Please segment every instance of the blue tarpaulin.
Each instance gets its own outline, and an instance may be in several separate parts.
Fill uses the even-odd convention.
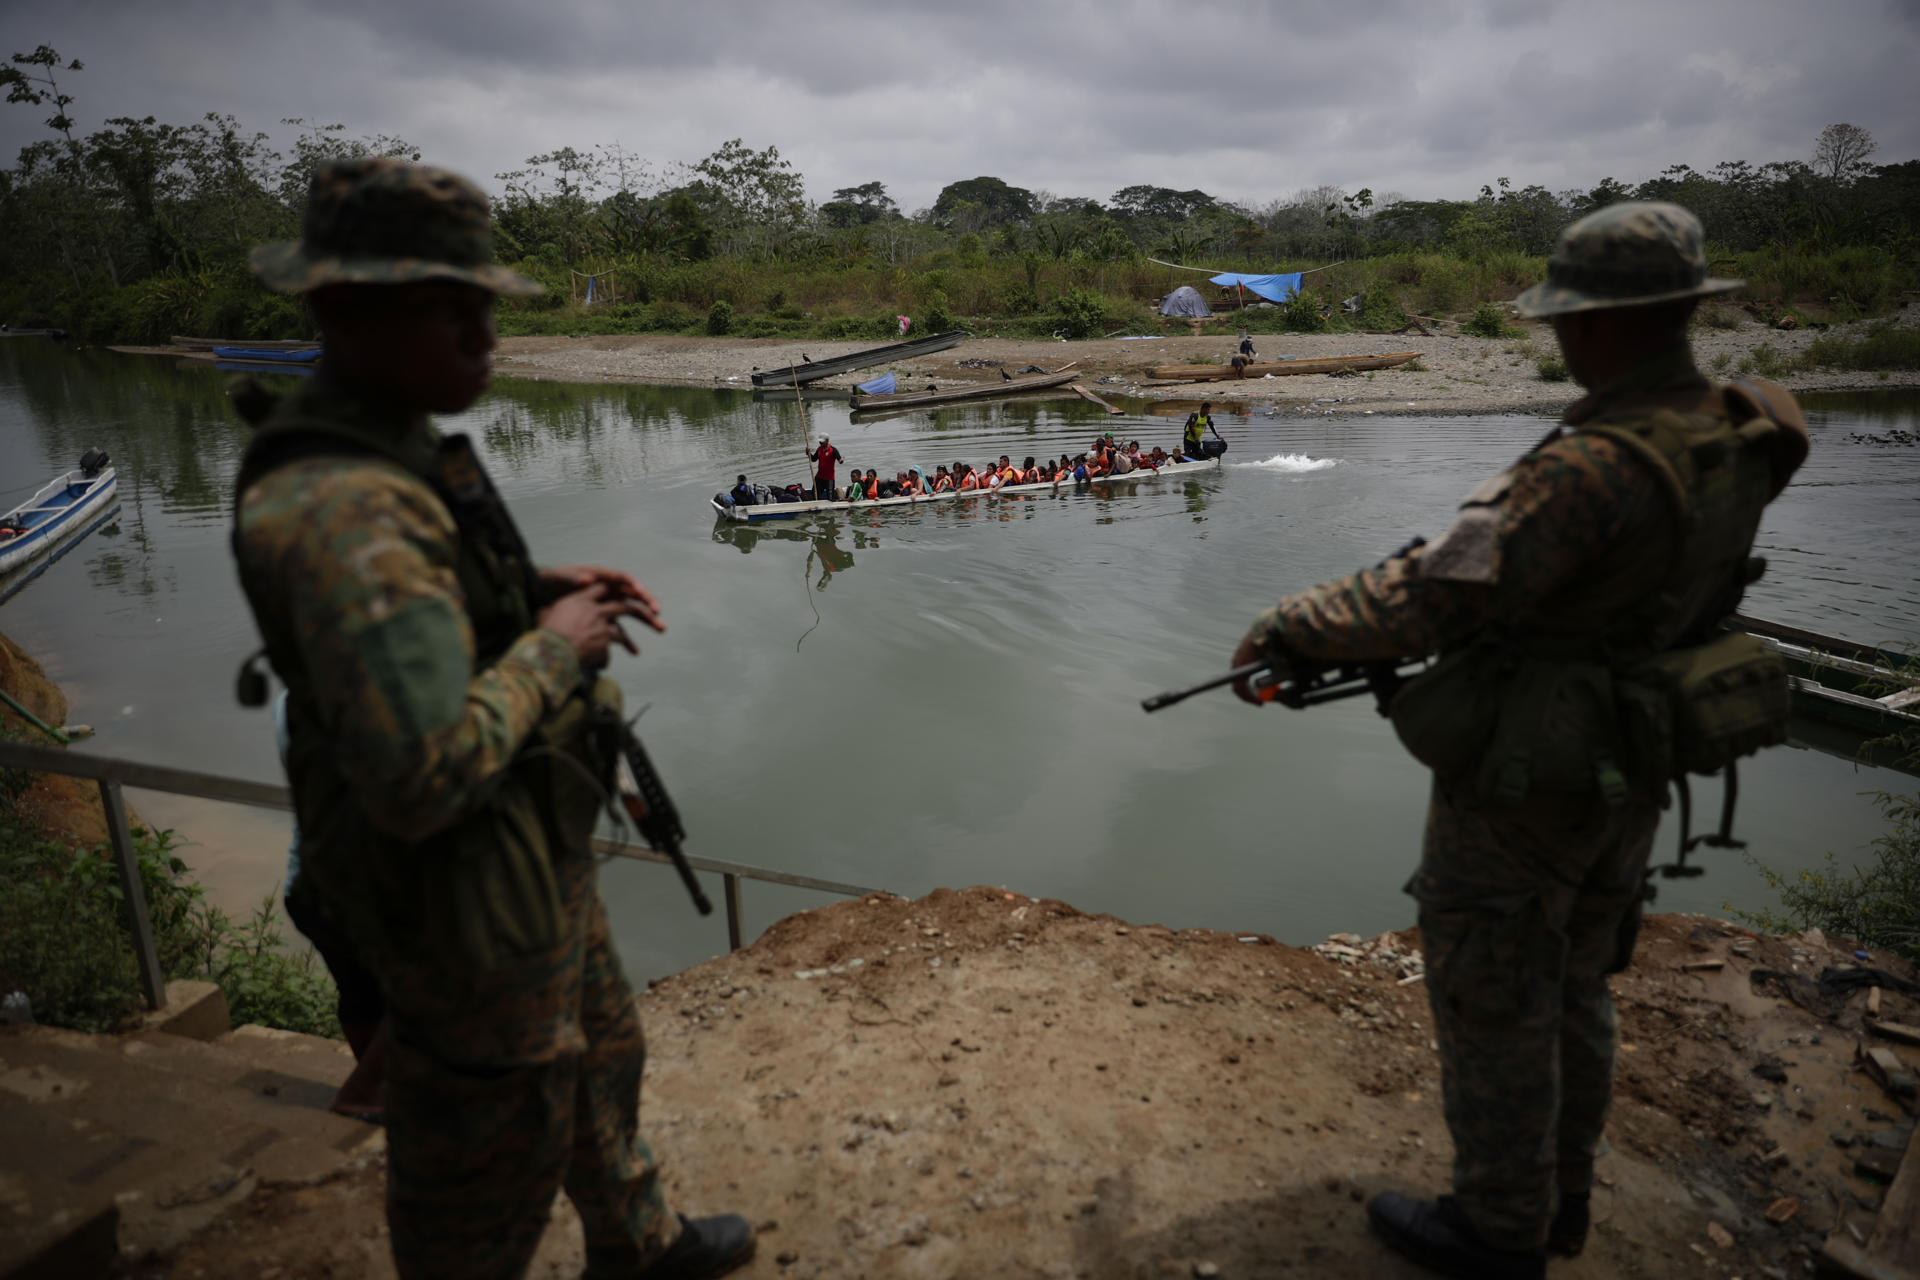
[[[857,390],[866,394],[891,394],[896,391],[897,383],[894,373],[889,372],[879,377],[863,383],[857,384]]]
[[[1241,286],[1268,300],[1278,303],[1285,302],[1298,292],[1303,273],[1259,275],[1232,273],[1224,273],[1210,278],[1211,283],[1225,287]]]

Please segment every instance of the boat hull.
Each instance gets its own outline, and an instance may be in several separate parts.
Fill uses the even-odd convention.
[[[1165,381],[1214,381],[1331,373],[1347,370],[1361,371],[1396,367],[1418,358],[1422,353],[1417,351],[1385,354],[1376,356],[1349,356],[1253,364],[1237,371],[1230,366],[1200,365],[1159,366],[1149,368],[1148,377]]]
[[[794,503],[773,503],[750,506],[730,506],[715,497],[708,502],[719,518],[732,523],[755,523],[816,514],[928,506],[965,499],[1011,496],[1040,496],[1058,492],[1077,492],[1094,486],[1135,483],[1217,471],[1220,464],[1216,461],[1183,463],[1163,467],[1156,471],[1143,469],[1125,475],[1107,476],[1085,482],[1047,483],[1008,485],[989,492],[979,490],[951,491],[923,496],[886,498],[855,502],[833,501],[809,501]]]
[[[873,411],[914,407],[1012,395],[1064,385],[1083,375],[1072,371],[1005,380],[997,383],[987,382],[941,391],[876,395],[854,395],[850,407],[855,411]]]
[[[0,520],[17,520],[26,525],[28,531],[0,541],[0,574],[9,574],[51,553],[66,533],[87,525],[91,518],[113,504],[117,491],[117,475],[108,467],[95,476],[89,478],[77,471],[70,472],[44,487],[26,503],[0,516]]]

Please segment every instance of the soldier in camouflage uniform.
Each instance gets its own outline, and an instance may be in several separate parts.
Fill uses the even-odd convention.
[[[1373,569],[1285,598],[1255,619],[1233,662],[1381,659],[1438,652],[1459,676],[1428,694],[1416,680],[1393,703],[1396,726],[1413,747],[1401,704],[1420,705],[1441,729],[1473,722],[1519,726],[1500,760],[1467,758],[1436,765],[1421,865],[1407,887],[1416,899],[1442,1070],[1444,1113],[1456,1146],[1452,1195],[1428,1202],[1389,1192],[1373,1198],[1368,1215],[1389,1245],[1443,1274],[1477,1278],[1542,1276],[1548,1250],[1571,1257],[1584,1245],[1593,1162],[1607,1113],[1617,1032],[1607,978],[1630,960],[1650,848],[1669,774],[1622,751],[1611,728],[1581,720],[1555,699],[1656,653],[1712,634],[1737,602],[1759,514],[1806,455],[1806,433],[1793,399],[1777,386],[1715,387],[1695,369],[1685,331],[1698,298],[1739,285],[1707,277],[1702,228],[1689,212],[1671,204],[1627,203],[1600,210],[1565,230],[1546,279],[1518,300],[1523,315],[1550,316],[1571,372],[1592,393],[1571,406],[1550,439],[1469,496],[1452,530]],[[1644,440],[1668,440],[1678,456],[1712,435],[1699,473],[1678,497]],[[1723,466],[1704,461],[1740,420],[1762,427],[1765,449],[1728,448]],[[1575,760],[1559,779],[1543,776],[1553,755]],[[1473,668],[1475,652],[1500,654],[1505,666]]]
[[[486,197],[454,174],[388,159],[359,159],[324,167],[314,177],[301,240],[258,248],[253,267],[269,288],[308,294],[327,341],[317,376],[278,404],[254,390],[239,405],[257,427],[236,483],[235,557],[271,663],[287,686],[291,741],[287,764],[302,836],[303,878],[376,975],[389,1002],[388,1209],[394,1255],[401,1277],[515,1277],[523,1274],[562,1187],[583,1218],[589,1276],[671,1278],[724,1275],[752,1256],[752,1229],[736,1215],[690,1220],[670,1212],[636,1114],[645,1050],[636,1010],[609,937],[588,840],[609,786],[610,750],[589,727],[591,708],[617,700],[617,686],[597,675],[627,618],[661,630],[655,602],[631,576],[604,569],[536,570],[464,437],[442,438],[427,415],[466,409],[487,385],[494,295],[536,293],[540,286],[492,262]]]

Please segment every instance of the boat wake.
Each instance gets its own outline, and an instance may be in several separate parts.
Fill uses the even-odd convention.
[[[1266,459],[1232,464],[1241,467],[1288,473],[1307,473],[1329,469],[1339,464],[1339,460],[1330,458],[1315,458],[1302,454],[1282,453]]]

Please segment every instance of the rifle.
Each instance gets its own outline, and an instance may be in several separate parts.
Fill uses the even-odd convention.
[[[1276,701],[1295,710],[1372,692],[1379,714],[1385,716],[1395,694],[1406,680],[1426,669],[1429,659],[1422,657],[1331,663],[1288,657],[1284,662],[1259,659],[1188,687],[1157,694],[1142,701],[1142,710],[1151,713],[1195,695],[1247,679],[1262,703]]]
[[[680,846],[686,835],[676,808],[633,728],[609,706],[595,706],[592,713],[594,728],[616,747],[615,782],[620,801],[642,838],[653,848],[667,855],[690,895],[699,914],[710,915],[714,909],[702,889]]]

